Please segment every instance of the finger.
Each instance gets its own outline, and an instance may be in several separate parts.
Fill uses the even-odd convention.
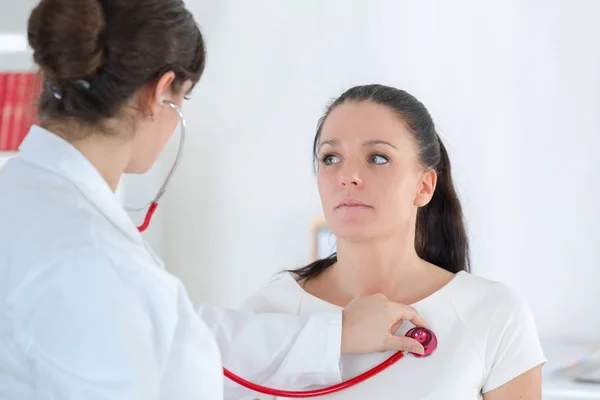
[[[382,293],[376,293],[372,296],[375,298],[381,300],[388,300],[388,299],[386,295]]]
[[[402,320],[408,320],[414,325],[418,327],[423,327],[429,329],[429,326],[413,307],[402,305],[398,305],[398,312],[396,324]]]
[[[399,336],[389,335],[384,342],[384,351],[387,350],[408,351],[408,352],[420,354],[424,354],[424,348],[419,342],[414,339],[407,337],[403,336]]]
[[[391,327],[390,334],[395,335],[397,332],[400,328],[404,321],[398,321]]]

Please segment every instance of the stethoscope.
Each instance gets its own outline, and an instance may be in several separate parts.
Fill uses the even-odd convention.
[[[291,398],[305,398],[322,396],[338,392],[358,384],[376,375],[385,370],[405,356],[409,354],[417,358],[427,357],[432,354],[437,347],[437,338],[432,331],[421,327],[414,327],[408,331],[405,335],[418,341],[424,347],[424,354],[415,353],[404,351],[398,351],[380,364],[361,374],[348,380],[335,385],[311,390],[299,391],[291,391],[271,388],[259,385],[246,380],[238,376],[227,369],[223,368],[224,376],[236,383],[248,389],[267,395]],[[147,229],[156,210],[160,199],[164,194],[169,183],[180,162],[185,139],[186,127],[186,122],[183,114],[180,108],[175,104],[166,100],[161,101],[168,105],[178,114],[180,121],[180,139],[176,159],[163,184],[154,198],[150,203],[143,207],[139,208],[125,208],[129,211],[139,211],[148,208],[142,224],[137,228],[141,233]]]
[[[142,207],[137,208],[125,207],[126,210],[130,212],[138,212],[147,209],[145,217],[142,224],[137,228],[141,232],[145,231],[149,226],[153,215],[157,208],[159,200],[164,194],[180,162],[185,141],[186,127],[186,122],[183,114],[180,108],[174,103],[163,98],[160,104],[166,104],[172,108],[177,114],[180,120],[180,139],[175,161],[164,182],[151,202]]]

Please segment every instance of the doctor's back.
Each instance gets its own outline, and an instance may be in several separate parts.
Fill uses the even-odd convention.
[[[58,138],[35,126],[22,146],[23,156],[10,160],[0,171],[0,309],[0,399],[65,399],[88,398],[87,385],[106,381],[106,399],[112,392],[123,393],[123,388],[112,385],[125,385],[132,398],[152,398],[159,385],[171,394],[177,393],[177,387],[203,389],[207,393],[181,393],[183,398],[222,398],[222,374],[218,349],[211,334],[198,318],[179,281],[167,273],[121,210],[115,197],[83,160]],[[47,157],[62,157],[64,172],[48,169]],[[204,354],[196,354],[187,349],[205,348]],[[122,331],[112,330],[116,326],[125,327]],[[30,148],[40,144],[44,148]]]
[[[153,254],[115,196],[112,183],[117,184],[124,167],[134,174],[150,167],[177,126],[177,115],[167,106],[158,104],[156,97],[161,89],[176,104],[199,78],[204,66],[204,44],[194,19],[179,0],[127,0],[104,2],[93,0],[42,0],[31,15],[28,28],[29,41],[45,78],[40,102],[41,120],[57,129],[33,126],[21,146],[19,156],[8,161],[0,170],[0,399],[219,399],[223,398],[223,378],[217,342],[195,312],[180,281],[166,272],[160,260]],[[124,151],[133,153],[134,146],[144,149],[126,165],[119,165],[120,148],[104,149],[108,157],[104,163],[95,158],[102,155],[94,150],[123,139]],[[131,120],[130,131],[136,131],[134,141],[115,122],[137,113],[148,114],[148,122]]]

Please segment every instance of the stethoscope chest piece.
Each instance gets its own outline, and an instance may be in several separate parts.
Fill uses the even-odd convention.
[[[430,355],[434,352],[437,347],[437,338],[433,332],[425,328],[420,327],[416,327],[409,330],[405,335],[418,341],[424,348],[424,353],[423,355],[416,353],[409,353],[417,358],[426,357]]]

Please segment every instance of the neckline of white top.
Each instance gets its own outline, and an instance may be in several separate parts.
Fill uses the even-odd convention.
[[[465,277],[469,275],[467,271],[459,271],[451,280],[442,287],[428,296],[420,300],[409,305],[417,309],[422,309],[428,307],[428,305],[435,303],[438,299],[444,296],[451,289],[462,281]],[[329,308],[333,311],[338,311],[343,309],[343,307],[330,303],[305,291],[302,287],[289,272],[285,272],[284,278],[293,282],[295,290],[299,290],[299,292],[305,299],[315,303],[323,305]]]

